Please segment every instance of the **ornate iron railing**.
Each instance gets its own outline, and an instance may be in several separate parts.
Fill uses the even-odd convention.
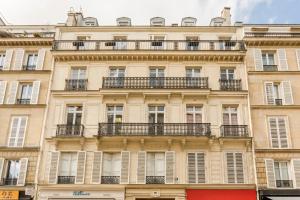
[[[31,99],[24,99],[20,98],[22,99],[17,99],[16,104],[30,104]]]
[[[278,71],[278,69],[277,65],[263,65],[263,70],[266,71]]]
[[[120,182],[120,176],[101,176],[101,184],[119,184]]]
[[[75,176],[58,176],[57,181],[58,184],[74,184],[75,182]]]
[[[165,176],[146,176],[146,184],[165,184]]]
[[[2,178],[1,186],[2,185],[9,185],[7,186],[13,185],[17,185],[17,180],[19,179],[15,178]]]
[[[88,80],[86,79],[67,79],[66,78],[65,83],[66,81],[65,90],[70,91],[83,91],[87,90],[87,84]]]
[[[221,136],[224,137],[249,137],[248,128],[248,126],[246,125],[222,125],[221,128]]]
[[[283,100],[281,99],[275,99],[275,105],[283,105]]]
[[[59,137],[78,137],[83,136],[84,132],[84,125],[75,125],[59,124],[61,125],[57,125],[56,136]]]
[[[241,81],[240,79],[236,80],[238,79],[221,79],[219,80],[220,84],[220,90],[229,91],[238,91],[242,90],[242,86]]]
[[[276,180],[276,187],[281,188],[292,188],[293,186],[293,180]]]
[[[23,70],[31,71],[36,70],[36,65],[23,65],[22,67],[22,71]]]
[[[245,35],[245,37],[256,37],[273,38],[279,38],[283,37],[296,38],[300,37],[300,33],[284,32],[246,32]]]

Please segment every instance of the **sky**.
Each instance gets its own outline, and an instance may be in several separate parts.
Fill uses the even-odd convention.
[[[249,23],[258,24],[263,23],[300,24],[300,0],[0,0],[0,17],[5,19],[9,24],[54,24],[66,22],[67,13],[72,6],[76,10],[82,9],[84,17],[96,17],[100,25],[116,25],[116,18],[125,16],[132,18],[132,25],[148,25],[150,18],[158,16],[166,18],[166,26],[175,23],[180,23],[182,18],[188,16],[197,18],[197,25],[208,25],[211,18],[219,16],[222,9],[226,6],[231,7],[232,21],[241,21],[245,23]]]

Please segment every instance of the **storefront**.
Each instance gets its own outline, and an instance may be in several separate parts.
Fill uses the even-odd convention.
[[[33,198],[32,199],[31,195],[26,194],[26,192],[25,191],[11,190],[0,190],[0,200],[32,200]]]
[[[259,192],[260,200],[300,200],[300,189],[296,189],[288,190],[282,189],[284,190],[260,190]]]
[[[242,189],[238,190],[226,189],[188,189],[187,191],[186,189],[187,200],[256,200],[256,190],[250,189]]]

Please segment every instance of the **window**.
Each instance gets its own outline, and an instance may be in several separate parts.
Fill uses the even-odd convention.
[[[244,183],[244,178],[243,159],[243,154],[241,153],[226,153],[226,157],[227,175],[227,183]]]
[[[114,36],[115,44],[114,49],[127,49],[127,37],[125,36]]]
[[[155,50],[159,50],[164,48],[164,44],[165,36],[150,36],[151,40],[152,40],[151,44],[151,48]]]
[[[285,161],[274,161],[275,178],[276,180],[276,187],[292,187],[292,182],[289,173],[289,163]]]
[[[274,54],[275,53],[262,53],[263,64],[264,66],[267,65],[275,65]]]
[[[154,88],[160,88],[164,87],[164,69],[160,68],[151,68],[150,71],[150,86]]]
[[[67,106],[67,125],[81,125],[82,113],[82,106]]]
[[[201,77],[200,76],[201,69],[199,68],[189,68],[187,69],[186,70],[186,77],[191,78]]]
[[[113,87],[123,87],[124,85],[125,69],[123,68],[111,68],[109,73],[110,79],[108,80],[110,80]]]
[[[71,78],[73,80],[81,80],[86,78],[86,69],[84,68],[79,68],[75,67],[71,69],[70,79]]]
[[[220,74],[221,80],[233,80],[235,78],[234,73],[235,70],[231,68],[226,68],[228,69],[221,69]]]
[[[0,70],[3,70],[3,68],[5,60],[5,54],[0,53]]]
[[[8,142],[8,146],[11,147],[22,147],[24,142],[25,134],[27,123],[27,117],[25,116],[14,116],[13,118],[12,116],[11,123],[10,134]]]
[[[186,115],[187,123],[202,123],[202,107],[200,106],[194,106],[190,105],[186,107]]]
[[[103,170],[102,174],[101,183],[106,184],[118,184],[120,180],[121,170],[121,154],[119,153],[103,153]]]
[[[164,131],[164,125],[163,127],[164,119],[164,106],[149,106],[148,109],[148,114],[149,130],[149,134],[159,135],[163,135]]]
[[[226,107],[223,107],[223,125],[238,125],[238,120],[237,107],[228,106],[224,106]]]
[[[188,153],[187,156],[188,167],[187,170],[188,179],[188,183],[192,184],[193,183],[205,183],[205,157],[204,153],[200,153],[200,152],[198,153]]]
[[[64,152],[62,153],[61,153],[59,165],[58,182],[59,184],[74,183],[75,183],[75,180],[77,168],[77,153],[75,152]]]
[[[38,54],[36,53],[31,53],[27,55],[27,62],[25,67],[23,68],[26,70],[34,70],[36,69]]]
[[[122,126],[121,127],[120,123],[122,123],[123,113],[123,106],[121,105],[110,105],[112,106],[107,106],[107,113],[108,131],[107,129],[108,133],[120,134],[119,133],[121,132]],[[117,124],[118,122],[119,124]]]
[[[286,121],[285,117],[273,116],[268,118],[269,126],[269,131],[271,140],[271,144],[272,148],[288,148],[287,131],[286,125]]]
[[[7,172],[5,178],[6,176],[5,185],[16,185],[17,180],[19,176],[20,169],[20,165],[19,160],[8,160],[7,165]]]
[[[289,105],[293,104],[292,88],[291,85],[290,81],[284,81],[280,82],[265,82],[265,89],[266,103],[269,105]]]
[[[17,100],[17,104],[30,104],[32,94],[32,90],[33,86],[32,83],[20,83],[19,92],[19,96],[18,94],[19,98]]]
[[[147,153],[147,165],[146,170],[147,168],[146,175],[146,183],[148,184],[161,183],[161,184],[165,183],[165,153],[158,153],[154,152],[156,153]]]
[[[186,42],[187,40],[186,46],[187,44],[186,49],[189,50],[198,50],[199,46],[199,40],[198,42],[199,38],[196,36],[192,37],[186,37]]]

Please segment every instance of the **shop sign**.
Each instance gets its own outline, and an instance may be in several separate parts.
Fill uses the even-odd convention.
[[[19,191],[0,191],[0,200],[18,200],[19,198]]]
[[[90,194],[90,193],[82,191],[74,191],[73,194],[73,196],[89,196]]]

